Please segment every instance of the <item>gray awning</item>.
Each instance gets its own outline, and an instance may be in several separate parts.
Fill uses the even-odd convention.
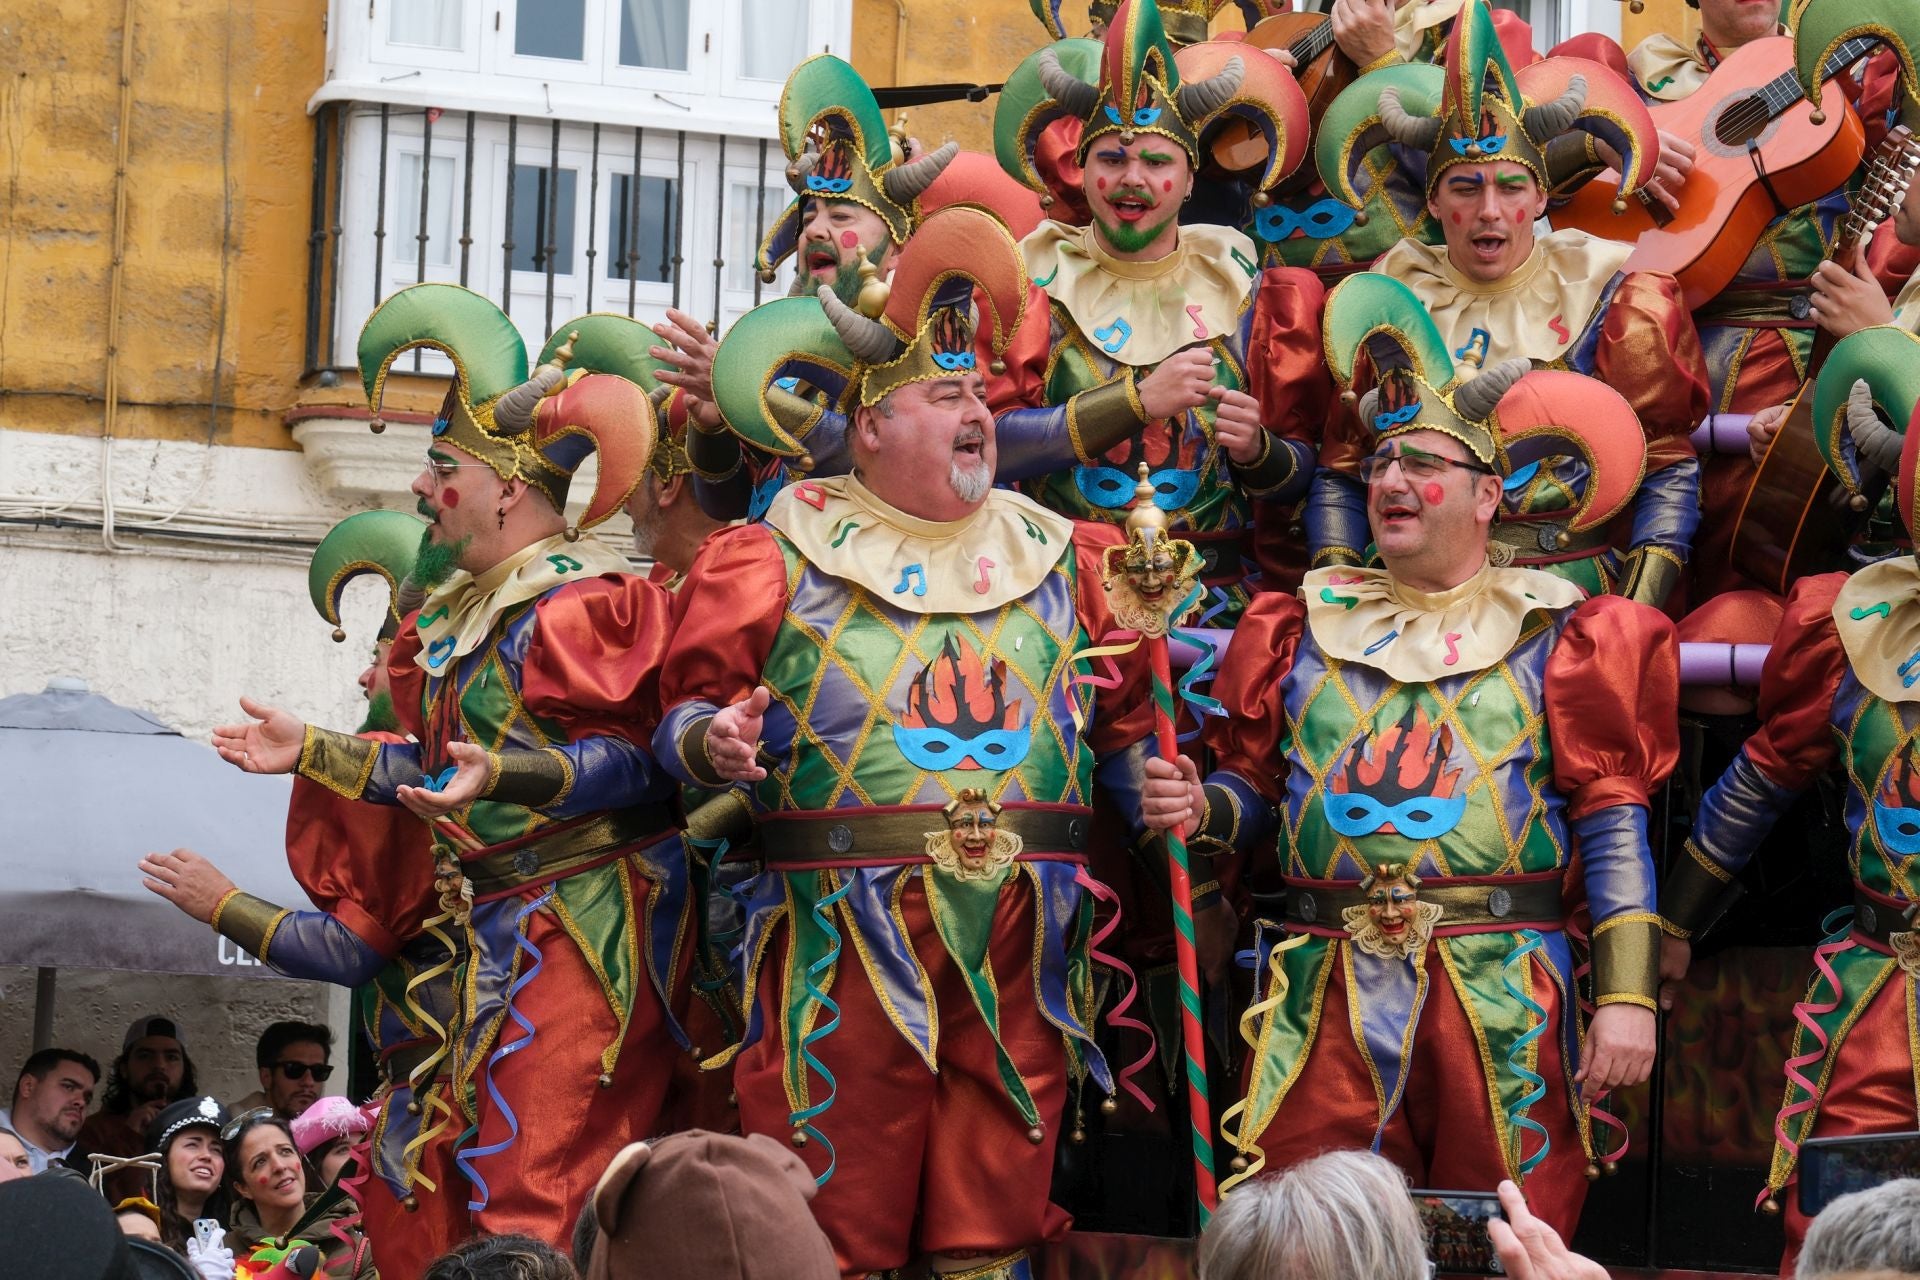
[[[287,869],[284,839],[290,779],[248,775],[224,763],[208,745],[192,742],[148,713],[116,705],[74,680],[55,680],[45,692],[0,698],[0,918],[0,964],[271,977],[275,974],[144,888],[136,863],[145,852],[187,847],[204,854],[247,891],[292,908],[311,906]]]

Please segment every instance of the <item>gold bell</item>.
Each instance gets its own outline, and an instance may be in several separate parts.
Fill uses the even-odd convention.
[[[1601,1175],[1601,1170],[1599,1165],[1591,1161],[1585,1166],[1584,1175],[1587,1181],[1591,1183],[1598,1181]]]
[[[878,319],[885,310],[890,292],[887,283],[880,278],[878,269],[868,257],[864,246],[859,246],[856,250],[861,259],[858,271],[860,282],[856,304],[857,310],[869,319]]]
[[[1358,395],[1349,387],[1340,393],[1341,402],[1346,406],[1351,407],[1357,403]]]
[[[1369,215],[1362,209],[1355,212],[1354,225],[1359,226],[1366,226],[1369,221]]]
[[[797,465],[802,471],[811,473],[815,466],[815,461],[810,453],[802,453],[797,460]]]
[[[1055,198],[1050,194],[1041,194],[1039,201],[1042,209],[1051,208],[1055,202]]]
[[[564,536],[565,540],[570,543],[577,542],[581,539],[581,531],[576,525],[569,525],[565,531]]]
[[[1778,1215],[1781,1211],[1780,1202],[1770,1193],[1761,1203],[1760,1207],[1763,1212],[1770,1215]]]
[[[1085,1129],[1077,1126],[1069,1132],[1069,1142],[1075,1145],[1082,1145],[1086,1141],[1087,1135]]]
[[[1866,510],[1868,505],[1868,499],[1863,494],[1854,494],[1848,500],[1848,505],[1853,512],[1860,512]]]
[[[404,1210],[409,1213],[414,1213],[418,1211],[419,1207],[417,1197],[410,1193],[402,1198],[401,1203]]]
[[[1826,119],[1826,113],[1816,105],[1809,115],[1809,122],[1817,126],[1825,124]]]
[[[1237,1173],[1245,1172],[1251,1163],[1244,1154],[1236,1154],[1229,1162],[1230,1168]]]
[[[1119,140],[1123,146],[1132,144],[1135,140],[1135,134],[1130,130],[1123,130],[1119,136]]]
[[[1003,359],[996,357],[989,362],[989,372],[996,376],[1005,374],[1007,368],[1006,363]]]
[[[1625,213],[1627,207],[1624,198],[1617,198],[1612,202],[1611,209],[1612,213],[1616,215],[1620,215]]]
[[[1045,1138],[1044,1127],[1036,1125],[1027,1131],[1027,1137],[1029,1142],[1037,1146],[1043,1143]]]
[[[1644,0],[1630,0],[1629,5],[1630,12],[1637,15],[1644,12],[1645,7]]]
[[[376,415],[369,420],[369,429],[374,434],[380,434],[384,433],[387,424],[382,418]]]
[[[331,634],[333,641],[337,643],[343,643],[346,639],[346,633],[341,627],[335,627]]]
[[[1251,205],[1256,208],[1266,208],[1273,202],[1271,197],[1266,191],[1256,191],[1251,198]]]
[[[1570,533],[1563,529],[1555,534],[1554,540],[1557,549],[1565,551],[1570,545],[1572,540]]]
[[[797,1149],[804,1149],[808,1143],[808,1136],[802,1128],[795,1128],[790,1136],[790,1144]]]
[[[613,1080],[609,1073],[603,1071],[598,1077],[598,1086],[603,1089],[612,1088]]]
[[[1101,1101],[1100,1105],[1100,1109],[1103,1114],[1111,1115],[1117,1112],[1118,1108],[1117,1100],[1113,1097],[1109,1096]]]
[[[1618,1161],[1609,1159],[1603,1162],[1602,1167],[1603,1173],[1608,1176],[1613,1176],[1618,1174],[1620,1167]]]
[[[407,1112],[411,1115],[420,1115],[423,1109],[417,1100],[410,1100],[406,1107]]]
[[[772,266],[759,271],[759,278],[763,283],[768,284],[774,283],[777,277],[777,272]]]

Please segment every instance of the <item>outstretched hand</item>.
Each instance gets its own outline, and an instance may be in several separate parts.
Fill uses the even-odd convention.
[[[168,853],[151,853],[143,857],[138,864],[145,888],[170,902],[190,917],[204,924],[211,923],[214,910],[222,898],[237,886],[210,861],[190,849],[180,848]]]
[[[654,375],[661,383],[679,388],[685,393],[690,411],[707,427],[718,427],[720,420],[711,379],[713,358],[718,343],[700,322],[690,314],[669,307],[666,320],[653,326],[653,332],[667,345],[650,347],[650,355],[672,367],[657,370]]]
[[[717,712],[707,725],[706,744],[708,757],[718,775],[730,782],[754,782],[765,779],[767,771],[756,762],[759,744],[763,732],[764,716],[772,697],[770,690],[761,684],[747,698]]]
[[[252,721],[216,727],[212,735],[213,746],[222,758],[249,773],[264,774],[285,774],[297,768],[305,738],[306,724],[287,712],[243,697],[239,701],[242,710]]]
[[[494,776],[493,764],[488,752],[475,744],[450,740],[446,745],[446,757],[454,763],[454,774],[438,785],[400,786],[396,787],[396,797],[402,805],[418,816],[432,820],[466,807],[484,795]]]

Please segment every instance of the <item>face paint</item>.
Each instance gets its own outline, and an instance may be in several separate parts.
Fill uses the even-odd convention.
[[[1442,485],[1430,482],[1423,487],[1422,496],[1425,503],[1431,506],[1438,506],[1444,501],[1445,491]]]
[[[844,231],[840,238],[840,242],[843,248],[850,249],[856,248],[859,243],[859,238],[856,232],[850,231]]]
[[[441,492],[441,501],[443,506],[448,509],[453,509],[459,507],[461,500],[461,495],[457,489],[450,487],[444,487]]]
[[[1170,180],[1165,180],[1163,183],[1163,191],[1169,193],[1171,192],[1174,183]]]
[[[1449,215],[1451,220],[1454,225],[1460,225],[1462,221],[1462,216],[1457,210]]]
[[[1097,188],[1103,191],[1107,189],[1108,183],[1107,178],[1101,177],[1097,179]]]

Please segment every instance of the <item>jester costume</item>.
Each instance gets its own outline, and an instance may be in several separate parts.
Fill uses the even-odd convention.
[[[1403,239],[1374,268],[1409,285],[1437,326],[1445,348],[1464,377],[1513,358],[1590,375],[1622,392],[1635,411],[1646,438],[1645,475],[1633,499],[1625,559],[1616,564],[1606,530],[1595,528],[1551,554],[1602,558],[1589,586],[1659,605],[1684,568],[1698,520],[1696,461],[1689,437],[1704,407],[1705,376],[1692,323],[1676,282],[1665,274],[1621,271],[1630,247],[1562,230],[1538,239],[1531,256],[1502,281],[1480,284],[1455,267],[1445,246]],[[1658,145],[1648,112],[1611,71],[1582,59],[1555,56],[1514,73],[1498,43],[1484,0],[1470,0],[1455,27],[1444,68],[1401,67],[1360,78],[1334,103],[1371,102],[1369,122],[1324,178],[1351,197],[1357,164],[1380,138],[1427,156],[1426,183],[1430,194],[1455,166],[1508,161],[1526,168],[1543,189],[1551,189],[1546,150],[1569,131],[1591,132],[1628,158],[1620,192],[1638,189],[1651,175]],[[1363,493],[1353,469],[1373,447],[1373,429],[1343,412],[1331,422],[1307,525],[1317,566],[1363,562],[1367,540]],[[1563,507],[1562,482],[1543,483],[1510,493],[1500,535],[1526,551],[1527,525]]]
[[[1031,315],[989,387],[1000,439],[999,474],[1049,508],[1080,519],[1120,523],[1133,496],[1135,467],[1146,462],[1174,530],[1207,557],[1203,583],[1228,595],[1227,623],[1245,604],[1253,565],[1252,499],[1292,502],[1304,495],[1328,392],[1317,343],[1322,289],[1309,271],[1259,268],[1250,241],[1229,227],[1181,226],[1176,248],[1156,261],[1114,257],[1099,226],[1077,227],[1050,220],[1022,240],[1021,251],[1036,282]],[[1290,73],[1267,53],[1237,44],[1207,42],[1172,51],[1154,0],[1125,0],[1101,43],[1069,39],[1040,50],[1011,78],[995,114],[996,145],[1003,166],[1035,190],[1046,189],[1034,162],[1039,141],[1053,120],[1079,120],[1078,163],[1097,145],[1152,135],[1177,145],[1197,169],[1202,132],[1217,121],[1240,121],[1264,135],[1268,158],[1255,186],[1266,190],[1300,164],[1307,139],[1306,105]],[[1167,356],[1202,343],[1214,355],[1216,385],[1245,392],[1260,403],[1265,429],[1259,454],[1246,464],[1233,463],[1214,437],[1211,401],[1169,420],[1148,420],[1136,388]]]
[[[1798,1006],[1765,1201],[1787,1209],[1788,1275],[1807,1223],[1791,1195],[1799,1146],[1809,1138],[1913,1130],[1920,1122],[1915,1103],[1915,976],[1920,973],[1920,941],[1909,931],[1916,899],[1911,857],[1920,847],[1920,774],[1915,773],[1920,704],[1914,693],[1915,629],[1920,626],[1920,567],[1905,555],[1856,572],[1803,578],[1795,585],[1762,672],[1758,729],[1703,801],[1691,835],[1661,890],[1662,915],[1669,933],[1689,939],[1709,926],[1739,892],[1735,877],[1795,796],[1829,768],[1841,768],[1846,782],[1845,818],[1855,901],[1852,925],[1818,946],[1806,1000]],[[1874,327],[1838,342],[1815,384],[1815,438],[1833,471],[1856,492],[1866,476],[1862,458],[1897,458],[1899,510],[1911,529],[1916,519],[1914,409],[1920,402],[1920,339],[1891,327]],[[1903,436],[1879,421],[1883,415],[1906,429]]]
[[[457,1120],[472,1130],[454,1157],[471,1188],[468,1204],[479,1228],[565,1242],[598,1173],[623,1144],[655,1132],[679,1032],[668,1011],[685,971],[687,873],[671,783],[647,755],[670,608],[665,592],[627,573],[625,557],[574,529],[533,543],[476,576],[458,570],[426,599],[395,641],[390,664],[397,713],[415,742],[379,745],[309,727],[298,772],[345,798],[393,804],[399,785],[438,787],[453,773],[445,744],[464,739],[489,751],[493,776],[483,796],[431,825],[445,903],[466,939],[450,1033]],[[572,350],[557,336],[529,379],[525,349],[511,322],[484,298],[453,286],[428,284],[394,294],[370,318],[359,343],[362,377],[377,416],[390,363],[409,347],[433,346],[455,361],[456,378],[435,428],[435,446],[455,447],[563,511],[572,474],[590,451],[599,452],[599,483],[579,524],[590,527],[620,508],[647,463],[655,422],[642,388],[617,374],[567,375]]]
[[[1846,183],[1810,203],[1776,213],[1729,286],[1694,312],[1708,376],[1708,414],[1749,415],[1791,400],[1807,376],[1816,327],[1809,304],[1810,274],[1832,253],[1838,229],[1859,186],[1860,170]],[[1701,486],[1704,521],[1696,558],[1699,596],[1736,585],[1727,561],[1731,538],[1754,475],[1753,461],[1745,449],[1703,460]],[[1638,90],[1652,102],[1678,102],[1699,91],[1722,59],[1703,35],[1689,45],[1663,33],[1648,37],[1626,57]],[[1888,106],[1898,92],[1899,58],[1891,51],[1871,57],[1857,82],[1850,70],[1836,78],[1860,120],[1832,144],[1863,146],[1870,153],[1887,131]],[[1827,0],[1813,10],[1808,32],[1815,42],[1858,35],[1860,24],[1873,21],[1876,5]],[[1889,222],[1869,242],[1866,262],[1888,291],[1897,290],[1917,263],[1912,251],[1899,245]],[[1765,42],[1779,47],[1784,62],[1795,48],[1785,27]]]
[[[773,693],[761,737],[766,779],[747,785],[766,869],[752,895],[740,958],[748,1028],[734,1074],[744,1130],[793,1138],[823,1183],[812,1205],[849,1276],[900,1267],[919,1252],[981,1257],[980,1276],[1028,1276],[1024,1249],[1065,1229],[1047,1200],[1057,1128],[1072,1082],[1090,1078],[1109,1095],[1114,1082],[1090,1035],[1094,1006],[1090,929],[1097,886],[1085,871],[1095,772],[1137,814],[1142,673],[1131,662],[1097,712],[1074,651],[1112,627],[1096,563],[1113,530],[1085,530],[1009,491],[993,489],[972,517],[941,524],[901,513],[852,476],[802,482],[779,494],[763,521],[710,537],[680,594],[654,753],[685,782],[717,784],[705,745],[710,717],[762,684]],[[768,382],[796,370],[850,413],[907,384],[964,372],[974,356],[976,322],[990,350],[1004,350],[1026,295],[1014,242],[980,211],[950,208],[928,219],[902,253],[884,318],[869,321],[823,298],[778,300],[742,318],[721,344],[731,368],[751,349],[762,353],[760,382],[716,384],[731,428],[773,450],[784,442],[759,408]],[[1112,720],[1109,705],[1136,708],[1128,719]]]
[[[1583,1044],[1566,929],[1580,886],[1592,918],[1594,1000],[1654,1007],[1657,925],[1647,833],[1648,796],[1677,761],[1677,650],[1670,624],[1653,610],[1611,596],[1586,599],[1570,581],[1536,570],[1490,565],[1444,593],[1417,592],[1379,569],[1313,570],[1298,598],[1267,593],[1247,612],[1213,689],[1229,713],[1208,723],[1207,740],[1218,754],[1194,848],[1244,848],[1278,839],[1287,883],[1286,938],[1272,949],[1264,995],[1249,1012],[1246,1096],[1222,1125],[1252,1169],[1334,1148],[1371,1146],[1400,1164],[1418,1186],[1491,1189],[1500,1179],[1526,1177],[1530,1202],[1564,1234],[1578,1217],[1592,1140],[1574,1082]],[[1385,382],[1374,404],[1412,406],[1381,434],[1444,431],[1499,473],[1523,459],[1499,449],[1471,394],[1423,385],[1386,322],[1370,341]],[[1566,420],[1581,410],[1575,388],[1529,438],[1540,457],[1568,449]]]
[[[453,981],[460,941],[439,904],[428,833],[409,812],[354,803],[306,778],[295,778],[289,805],[286,849],[292,873],[318,910],[291,911],[235,888],[214,909],[213,927],[280,974],[354,988],[357,1021],[380,1063],[382,1109],[367,1150],[377,1183],[362,1183],[356,1194],[363,1230],[391,1275],[414,1275],[467,1234],[467,1216],[451,1186],[452,1115],[444,1037],[455,1007]],[[309,587],[315,607],[341,640],[339,601],[347,582],[370,573],[385,579],[389,594],[378,644],[390,643],[401,621],[397,603],[419,547],[422,524],[402,513],[379,511],[350,515],[321,540],[309,567]],[[369,742],[405,744],[395,733],[361,734]]]

